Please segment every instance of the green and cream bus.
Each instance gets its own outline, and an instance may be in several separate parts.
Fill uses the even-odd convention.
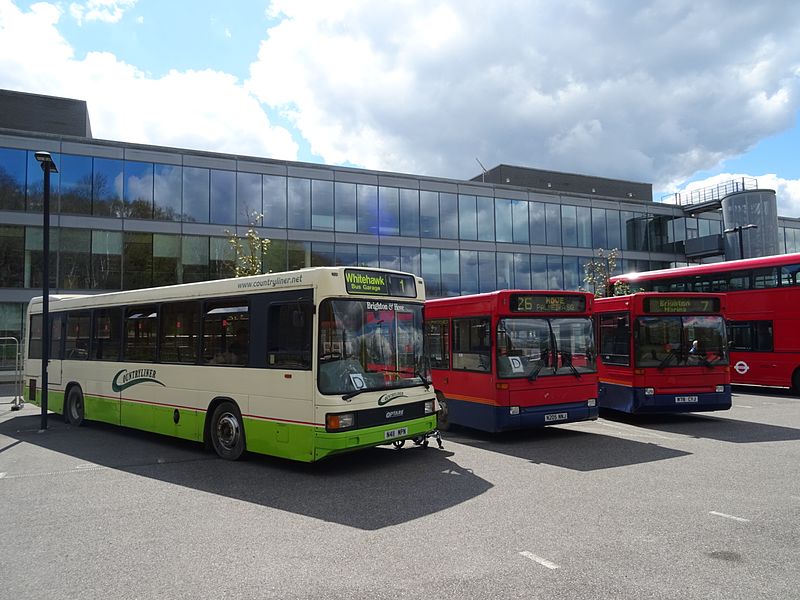
[[[223,458],[237,460],[245,450],[302,461],[314,461],[339,452],[413,439],[419,443],[435,431],[437,404],[423,365],[423,280],[410,274],[366,268],[322,267],[290,272],[93,295],[50,295],[49,408],[76,426],[89,419],[207,443]],[[42,344],[42,298],[34,298],[29,305],[27,323],[26,397],[35,404],[40,396]]]

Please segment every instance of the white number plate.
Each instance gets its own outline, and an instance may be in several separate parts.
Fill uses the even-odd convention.
[[[675,402],[678,403],[697,403],[698,401],[698,396],[676,396],[675,398]]]
[[[384,438],[387,440],[391,440],[399,438],[408,435],[408,431],[407,427],[399,428],[398,429],[390,430],[384,432]]]
[[[545,422],[552,422],[556,421],[565,420],[568,418],[568,413],[562,412],[563,413],[558,413],[546,414],[544,417]]]

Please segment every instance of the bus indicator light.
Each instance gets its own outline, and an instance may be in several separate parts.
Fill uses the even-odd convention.
[[[596,405],[596,399],[594,398],[592,398],[587,401],[587,406],[590,407],[595,407]]]
[[[656,393],[655,392],[654,388],[650,387],[646,388],[645,388],[644,392],[646,396],[652,396]]]
[[[513,406],[511,407],[510,408],[510,415],[519,415],[520,411],[520,410],[519,406]]]

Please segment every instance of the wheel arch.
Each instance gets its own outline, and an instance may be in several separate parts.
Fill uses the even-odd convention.
[[[84,415],[85,413],[85,394],[79,382],[75,381],[69,381],[66,385],[64,389],[64,396],[62,406],[62,417],[66,423],[69,423],[68,417],[67,406],[68,398],[70,393],[73,388],[77,387],[81,393],[84,397]]]
[[[203,443],[206,449],[213,449],[210,437],[210,432],[211,422],[215,409],[221,404],[225,402],[231,402],[239,413],[240,419],[242,416],[241,409],[238,403],[233,398],[226,396],[216,396],[208,405],[205,416],[203,430]],[[242,426],[244,426],[244,421],[242,417]],[[245,438],[245,447],[246,445],[246,436]]]

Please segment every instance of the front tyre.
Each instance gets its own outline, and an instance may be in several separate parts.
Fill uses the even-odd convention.
[[[76,427],[81,426],[85,418],[85,411],[84,398],[81,389],[76,385],[71,387],[65,402],[64,414],[66,422]]]
[[[231,402],[223,402],[216,407],[213,413],[210,430],[211,441],[214,449],[220,458],[233,461],[239,459],[245,450],[245,441],[243,424],[239,409]]]

